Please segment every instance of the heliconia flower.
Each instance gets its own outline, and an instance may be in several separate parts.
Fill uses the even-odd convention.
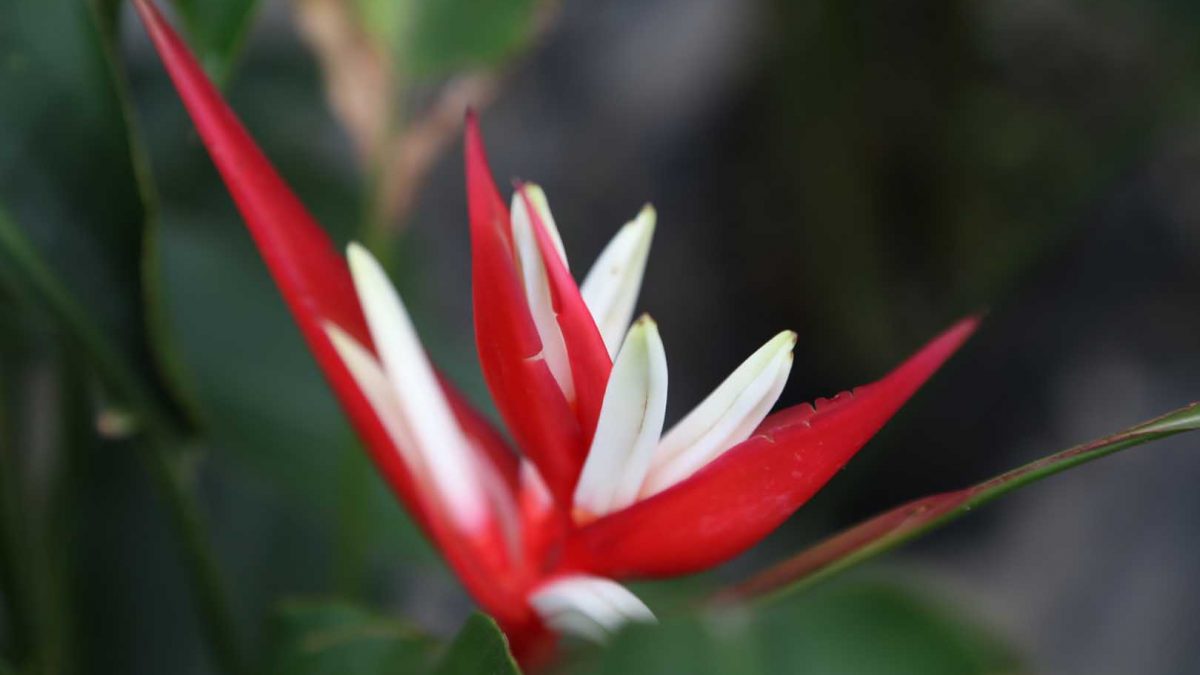
[[[786,330],[767,341],[689,414],[664,433],[668,372],[664,344],[652,318],[632,319],[657,217],[649,206],[620,229],[579,286],[574,280],[547,199],[537,185],[517,184],[507,207],[491,176],[476,119],[468,114],[465,147],[476,339],[483,375],[518,452],[441,377],[426,355],[402,299],[370,252],[354,243],[342,257],[266,160],[182,43],[149,0],[135,2],[164,64],[316,359],[384,477],[474,597],[504,628],[519,653],[530,655],[556,633],[602,640],[627,621],[653,621],[651,611],[618,580],[689,574],[729,560],[776,528],[825,484],[974,331],[978,319],[968,317],[937,337],[882,379],[835,397],[769,414],[788,379],[797,335]]]

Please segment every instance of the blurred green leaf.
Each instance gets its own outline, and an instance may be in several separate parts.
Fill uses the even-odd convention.
[[[118,396],[164,426],[180,420],[173,408],[146,334],[148,320],[143,306],[142,257],[147,217],[119,79],[114,72],[106,44],[88,4],[71,0],[21,0],[0,4],[0,90],[5,92],[0,108],[0,199],[11,209],[9,218],[0,218],[0,255],[7,270],[6,279],[19,292],[48,308],[79,343]]]
[[[537,6],[536,0],[427,0],[414,3],[412,22],[401,46],[407,54],[406,65],[411,72],[422,74],[437,74],[453,70],[490,65],[514,54],[532,34],[532,24]]]
[[[728,590],[719,597],[726,602],[767,595],[777,597],[806,587],[892,549],[946,524],[991,501],[1021,487],[1079,465],[1119,451],[1180,433],[1200,429],[1200,402],[1099,440],[1086,443],[1041,459],[965,489],[926,497],[884,513],[847,530]]]
[[[443,75],[452,71],[493,65],[516,53],[532,35],[538,7],[538,0],[358,0],[358,9],[363,25],[376,41],[389,47],[399,60],[401,71],[423,76]]]
[[[277,614],[274,626],[275,635],[269,671],[275,675],[362,675],[425,672],[433,644],[430,639],[407,626],[354,605],[340,602],[309,602],[293,601],[285,604]]]
[[[245,37],[253,23],[253,19],[259,4],[258,0],[173,0],[183,22],[191,47],[210,76],[219,83],[227,81],[231,74]]]
[[[480,613],[475,613],[468,619],[449,647],[447,652],[432,671],[434,675],[519,675],[520,671],[509,650],[507,639],[492,618]]]
[[[0,5],[0,86],[7,93],[0,111],[0,199],[12,208],[12,218],[0,217],[0,262],[8,286],[49,313],[107,387],[116,404],[130,407],[131,431],[144,431],[136,445],[159,492],[182,550],[183,561],[196,597],[203,631],[212,642],[214,661],[229,672],[240,672],[237,637],[221,579],[186,471],[173,447],[190,425],[165,383],[157,351],[149,340],[158,319],[146,310],[156,299],[157,283],[144,284],[154,268],[142,259],[152,240],[152,191],[128,117],[124,83],[113,64],[111,17],[96,3],[71,0],[21,1]],[[80,396],[91,392],[75,387]]]
[[[582,656],[568,670],[593,675],[634,675],[657,673],[687,673],[691,675],[773,675],[777,673],[802,673],[806,675],[991,675],[1015,671],[1013,657],[1000,643],[962,616],[892,584],[880,582],[859,582],[825,587],[796,601],[750,612],[740,610],[664,618],[662,624],[633,626],[619,633],[610,645]]]

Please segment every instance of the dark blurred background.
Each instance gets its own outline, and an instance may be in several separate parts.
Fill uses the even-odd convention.
[[[961,315],[986,310],[980,333],[822,493],[755,551],[696,582],[700,588],[737,579],[864,517],[918,496],[959,487],[1195,400],[1200,369],[1200,4],[1178,0],[908,0],[684,0],[523,3],[515,19],[484,3],[443,23],[446,41],[522,21],[521,38],[426,70],[417,57],[384,72],[320,28],[338,25],[337,2],[269,0],[234,24],[235,60],[209,62],[249,129],[338,242],[364,238],[384,254],[435,358],[485,407],[471,333],[467,227],[457,118],[477,96],[495,173],[542,183],[576,269],[584,270],[618,226],[651,201],[660,216],[639,306],[659,320],[671,369],[669,421],[682,415],[761,342],[785,327],[801,334],[784,404],[808,400],[870,381]],[[127,8],[53,0],[55,16],[39,18],[31,0],[5,0],[15,35],[0,24],[0,66],[15,85],[71,89],[71,68],[30,73],[30,63],[69,64],[88,56],[69,29],[113,11],[110,35],[146,162],[124,160],[122,172],[151,176],[154,196],[115,186],[103,110],[8,87],[0,97],[0,199],[52,266],[71,267],[71,248],[104,236],[55,226],[81,217],[123,223],[118,198],[150,212],[152,277],[142,276],[158,366],[178,388],[164,399],[202,432],[186,449],[242,628],[255,640],[267,640],[269,607],[293,595],[350,596],[444,634],[454,631],[470,604],[373,474],[303,345],[141,29]],[[1200,673],[1200,490],[1196,440],[1184,437],[1120,455],[1031,487],[856,572],[928,599],[1006,645],[1025,671],[1068,674]],[[71,584],[83,597],[74,611],[84,672],[211,672],[162,504],[134,451],[85,431],[72,479]],[[6,312],[5,385],[25,417],[70,403],[72,388],[47,320]],[[415,166],[411,199],[380,204],[389,161],[370,121],[372,91],[401,128],[441,103],[453,109],[452,126]],[[24,427],[25,473],[41,496],[63,428]],[[203,37],[203,13],[183,2],[178,17]]]

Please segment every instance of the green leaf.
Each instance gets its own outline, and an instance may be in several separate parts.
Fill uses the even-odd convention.
[[[0,219],[0,265],[5,266],[4,280],[13,291],[49,311],[73,337],[123,403],[135,406],[144,417],[165,428],[183,419],[172,406],[147,337],[148,320],[143,304],[142,255],[147,217],[120,81],[113,69],[105,39],[88,4],[71,0],[19,0],[0,4],[0,91],[6,92],[0,110],[0,199],[11,211]]]
[[[407,36],[408,66],[411,71],[421,74],[434,74],[472,67],[490,65],[512,56],[531,35],[537,2],[533,0],[428,0],[416,3],[412,26]]]
[[[538,4],[537,0],[358,0],[358,10],[364,27],[376,41],[389,47],[399,60],[401,71],[424,76],[442,75],[457,70],[494,65],[512,56],[522,48],[533,34]]]
[[[190,45],[207,72],[218,83],[226,82],[230,76],[259,4],[258,0],[173,0],[182,20]]]
[[[480,613],[475,613],[465,623],[446,652],[433,671],[434,675],[519,675],[520,671],[510,652],[507,639],[492,618]]]
[[[697,613],[664,618],[659,625],[634,625],[620,632],[608,646],[581,656],[570,671],[593,675],[636,675],[656,673],[687,673],[691,675],[772,675],[776,673],[802,673],[806,675],[987,675],[1016,672],[1010,650],[957,612],[925,599],[901,587],[880,581],[832,584],[792,602],[757,608],[752,613],[739,606],[730,611]]]
[[[1079,465],[1119,451],[1177,434],[1200,428],[1200,402],[1104,438],[1080,445],[1036,461],[962,490],[933,495],[909,503],[865,521],[725,591],[717,597],[719,602],[729,602],[764,596],[775,598],[804,588],[890,550],[946,524],[987,503],[1016,489]]]
[[[292,601],[285,604],[277,614],[274,624],[274,641],[269,672],[278,675],[360,675],[425,672],[433,645],[430,639],[413,629],[392,619],[379,616],[368,610],[342,602]]]

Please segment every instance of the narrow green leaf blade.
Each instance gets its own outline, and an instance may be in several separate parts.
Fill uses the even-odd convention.
[[[0,105],[0,197],[9,212],[0,222],[0,262],[7,268],[3,280],[12,290],[50,312],[83,349],[117,395],[163,426],[185,426],[182,414],[171,405],[164,376],[148,341],[141,257],[146,234],[147,206],[139,185],[139,167],[127,118],[122,81],[113,66],[108,38],[97,9],[74,0],[45,0],[38,2],[0,3],[0,90],[6,93]]]
[[[492,618],[480,613],[476,613],[470,617],[461,629],[446,653],[433,671],[434,675],[517,675],[521,672],[510,652],[507,639]]]
[[[1086,443],[1038,460],[965,489],[925,497],[881,514],[840,533],[757,575],[720,593],[717,597],[719,604],[759,597],[775,598],[804,588],[890,550],[946,524],[987,503],[1016,489],[1079,465],[1119,451],[1180,433],[1200,429],[1200,403],[1194,403],[1176,411],[1101,439]]]

